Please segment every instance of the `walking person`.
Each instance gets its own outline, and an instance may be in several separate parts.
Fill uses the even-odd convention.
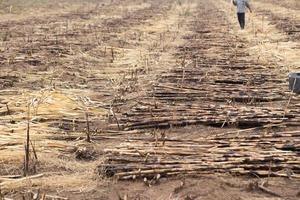
[[[247,7],[252,14],[252,10],[251,8],[248,0],[232,0],[233,4],[237,7],[237,15],[240,26],[242,30],[245,28],[245,15],[246,9]]]

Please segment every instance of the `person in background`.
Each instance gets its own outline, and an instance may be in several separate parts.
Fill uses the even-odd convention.
[[[248,0],[232,0],[233,4],[237,7],[237,15],[240,26],[242,30],[245,28],[245,15],[246,9],[247,7],[252,14],[252,10],[251,8]]]

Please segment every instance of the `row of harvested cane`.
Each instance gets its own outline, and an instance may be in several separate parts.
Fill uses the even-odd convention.
[[[195,140],[183,139],[168,139],[165,137],[157,138],[133,138],[112,149],[106,149],[107,160],[99,166],[99,172],[104,175],[109,177],[114,176],[120,179],[153,178],[158,177],[180,175],[191,175],[195,176],[199,175],[215,173],[227,173],[243,175],[246,174],[260,176],[278,176],[294,178],[300,178],[300,131],[292,131],[288,132],[276,132],[263,134],[254,132],[250,134],[224,135],[219,136],[201,137]]]
[[[137,106],[125,114],[120,120],[123,124],[126,130],[152,128],[166,128],[174,126],[182,126],[200,124],[222,127],[231,125],[237,127],[256,127],[268,124],[279,124],[285,122],[295,126],[300,120],[300,114],[295,110],[285,109],[273,107],[259,106],[249,106],[225,104],[217,105],[205,103],[201,105],[193,104],[188,105],[184,103],[177,103],[174,105],[170,105],[159,103],[155,105],[150,104],[141,106]]]

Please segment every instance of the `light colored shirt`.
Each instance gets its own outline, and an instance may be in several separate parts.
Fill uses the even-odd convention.
[[[236,4],[237,8],[237,13],[244,13],[246,12],[246,8],[249,7],[249,4],[248,0],[234,0]]]

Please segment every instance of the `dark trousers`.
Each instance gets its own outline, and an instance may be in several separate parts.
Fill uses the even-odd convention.
[[[241,29],[244,29],[245,25],[245,13],[237,13],[238,19]]]

